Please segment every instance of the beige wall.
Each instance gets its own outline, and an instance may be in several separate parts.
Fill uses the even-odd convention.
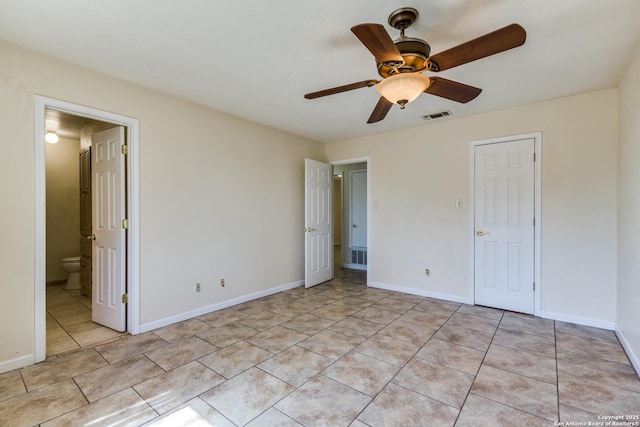
[[[640,150],[640,83],[637,78],[640,74],[640,46],[639,46],[623,78],[619,88],[620,142],[619,146],[618,197],[618,326],[628,344],[628,350],[633,351],[636,368],[640,373],[640,321],[638,315],[640,303]]]
[[[0,127],[3,131],[0,161],[0,184],[3,201],[0,207],[0,233],[3,243],[0,247],[0,367],[28,358],[34,351],[34,96],[41,95],[137,118],[140,122],[140,323],[152,322],[240,296],[303,280],[304,251],[302,230],[304,226],[304,157],[324,160],[324,148],[321,144],[207,109],[189,102],[21,49],[9,44],[0,43]],[[202,282],[202,293],[195,293],[195,282]],[[226,278],[226,288],[218,286],[221,277]]]
[[[61,265],[62,258],[80,255],[79,184],[79,160],[80,140],[60,138],[59,142],[54,144],[46,144],[46,229],[46,282],[65,280],[68,276]]]
[[[603,91],[469,117],[431,123],[423,126],[327,145],[323,145],[233,117],[170,96],[0,43],[0,126],[4,131],[0,161],[0,186],[4,200],[0,207],[0,338],[0,365],[34,353],[34,94],[39,94],[140,119],[141,323],[151,322],[247,294],[303,279],[303,158],[338,160],[370,156],[371,205],[372,238],[369,244],[369,281],[460,297],[469,298],[469,141],[542,131],[542,310],[601,321],[616,321],[638,352],[640,340],[633,302],[638,300],[638,209],[638,122],[638,53],[628,71],[620,92],[620,174],[617,170],[618,98],[616,90]],[[620,229],[616,246],[616,207],[620,212]],[[202,282],[202,293],[194,293],[194,282]],[[456,197],[462,198],[463,209],[453,207]],[[616,272],[620,275],[619,295],[616,301]],[[217,283],[224,276],[227,286],[221,289]],[[424,276],[424,267],[431,268],[431,277]],[[621,198],[617,201],[617,179]],[[617,250],[621,257],[616,269]]]
[[[546,312],[607,322],[616,321],[616,179],[617,155],[617,90],[607,90],[468,117],[432,123],[417,127],[327,145],[327,157],[330,161],[369,156],[371,207],[375,202],[378,207],[371,210],[371,233],[368,282],[445,295],[462,300],[470,298],[469,221],[469,141],[542,131],[542,216],[538,223],[542,228],[542,292],[541,309]],[[455,209],[455,200],[462,198],[462,209]],[[431,271],[429,278],[423,273],[427,266]]]

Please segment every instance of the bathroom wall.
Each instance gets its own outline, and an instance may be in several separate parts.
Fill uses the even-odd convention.
[[[46,239],[46,279],[48,283],[66,280],[67,274],[61,266],[61,258],[80,255],[79,206],[79,158],[80,140],[60,138],[59,142],[54,144],[46,144],[46,225],[47,230]]]

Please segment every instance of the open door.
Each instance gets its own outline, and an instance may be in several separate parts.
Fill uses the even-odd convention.
[[[332,196],[333,177],[332,165],[305,158],[305,287],[309,288],[332,279],[333,275]]]
[[[92,135],[92,214],[93,234],[89,237],[93,239],[92,262],[92,281],[93,285],[92,300],[92,320],[98,323],[118,331],[124,331],[126,327],[126,277],[124,248],[126,235],[124,157],[122,147],[125,143],[124,128],[119,126]]]

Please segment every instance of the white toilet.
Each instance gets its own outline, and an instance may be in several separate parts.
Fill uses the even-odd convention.
[[[81,288],[80,273],[80,256],[76,256],[74,257],[64,258],[61,263],[63,268],[69,273],[65,289],[70,290],[79,289]]]

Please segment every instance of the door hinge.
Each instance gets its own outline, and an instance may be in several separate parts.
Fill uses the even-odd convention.
[[[129,154],[128,153],[128,146],[124,144],[122,145],[121,146],[121,153],[125,155]]]
[[[122,294],[122,303],[124,304],[128,303],[128,294],[126,293],[124,294]]]
[[[536,224],[535,217],[533,219],[533,226],[535,227]]]
[[[128,229],[128,219],[123,219],[122,222],[122,228],[124,229]]]
[[[535,291],[535,282],[533,282],[533,291]]]
[[[536,159],[536,154],[534,151],[533,156],[533,160],[535,163]]]

